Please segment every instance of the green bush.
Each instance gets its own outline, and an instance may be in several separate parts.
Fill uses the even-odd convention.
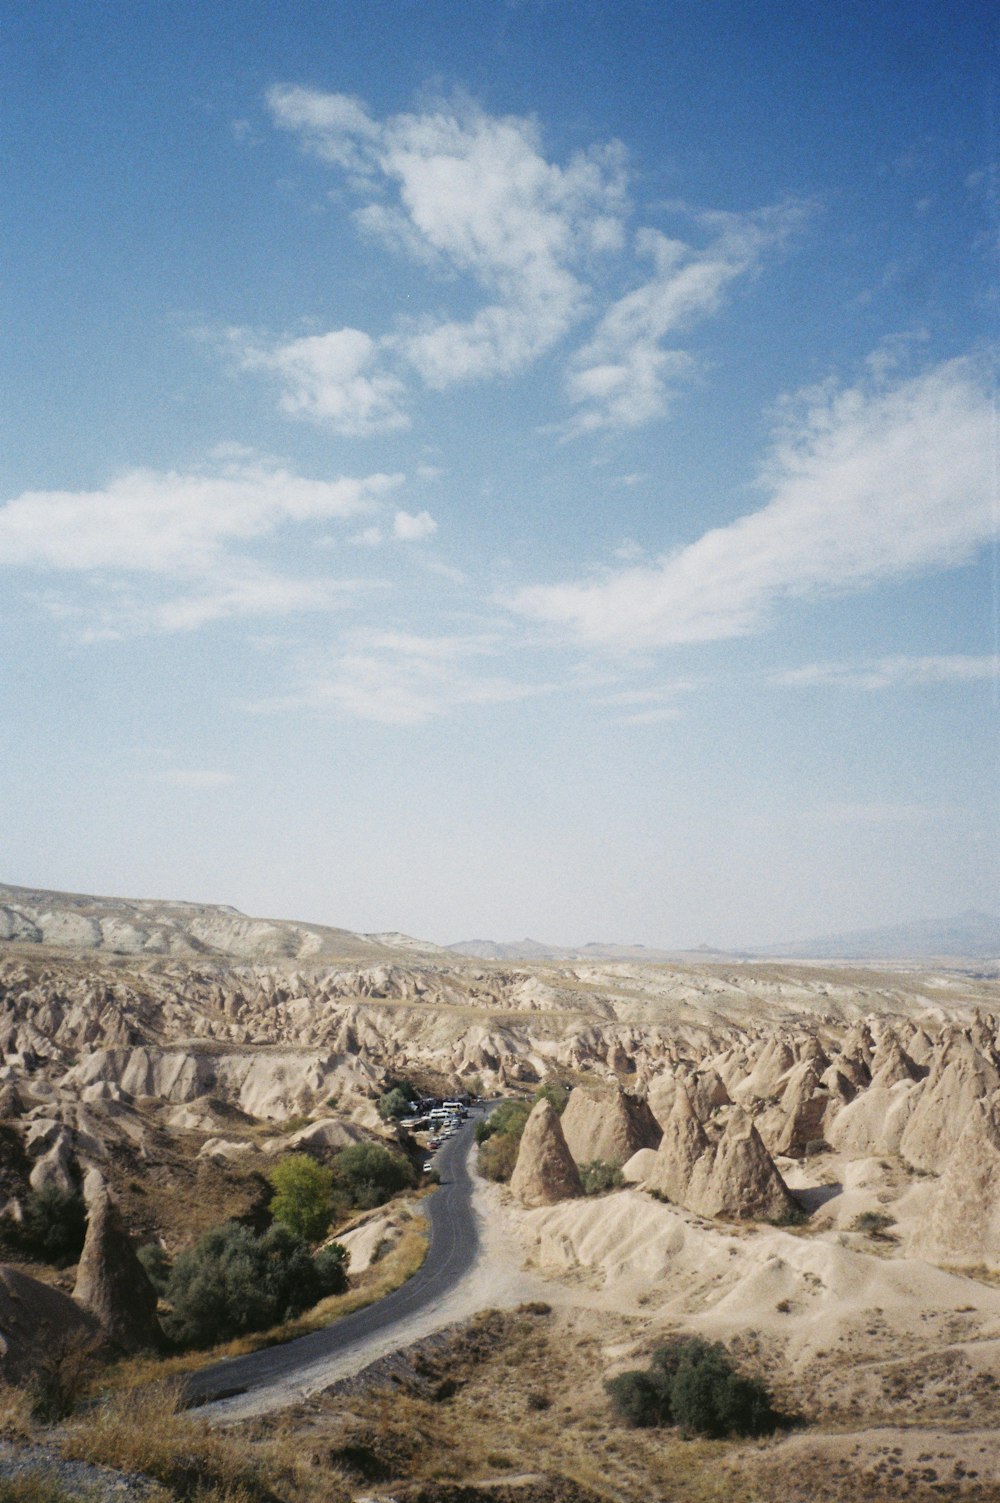
[[[519,1140],[530,1110],[526,1103],[514,1101],[508,1101],[500,1104],[483,1123],[477,1125],[477,1140],[479,1127],[486,1128],[485,1137],[491,1137],[498,1134],[514,1136],[515,1140]]]
[[[764,1385],[735,1371],[723,1346],[693,1339],[655,1350],[648,1371],[627,1372],[609,1380],[605,1386],[619,1415],[636,1426],[653,1426],[674,1422],[687,1434],[698,1434],[716,1438],[732,1434],[757,1435],[773,1432],[778,1419]]]
[[[625,1372],[606,1381],[605,1386],[618,1413],[636,1427],[648,1428],[669,1423],[672,1417],[669,1386],[654,1369],[647,1371],[634,1370]]]
[[[170,1338],[181,1346],[205,1346],[268,1327],[298,1315],[330,1290],[329,1282],[337,1282],[333,1265],[339,1261],[341,1276],[346,1270],[346,1257],[321,1257],[314,1261],[305,1242],[279,1222],[260,1235],[233,1221],[208,1232],[197,1244],[177,1257],[165,1293],[171,1309],[164,1323]]]
[[[380,1098],[378,1104],[379,1115],[385,1120],[399,1119],[409,1114],[412,1096],[397,1086],[383,1094]]]
[[[363,1209],[370,1209],[382,1204],[395,1194],[414,1185],[416,1181],[415,1171],[410,1163],[403,1155],[392,1152],[381,1145],[372,1143],[354,1144],[340,1151],[335,1157],[332,1164],[335,1190],[350,1205]]]
[[[16,1247],[41,1260],[61,1267],[78,1261],[84,1243],[87,1217],[84,1201],[79,1192],[64,1190],[50,1181],[38,1190],[31,1190],[24,1201],[22,1222],[17,1223],[8,1217],[4,1229],[7,1239]]]
[[[332,1170],[304,1153],[293,1153],[283,1157],[268,1177],[275,1192],[269,1208],[273,1219],[285,1226],[297,1237],[316,1244],[327,1233],[333,1218],[332,1195],[334,1179]]]
[[[347,1287],[348,1282],[347,1273],[350,1257],[348,1250],[341,1244],[334,1242],[319,1250],[313,1257],[313,1263],[319,1283],[321,1297],[342,1293]]]
[[[520,1138],[504,1133],[493,1136],[480,1146],[478,1157],[478,1170],[483,1177],[499,1182],[507,1182],[511,1178],[518,1156]]]
[[[510,1179],[517,1159],[520,1140],[530,1109],[526,1103],[510,1101],[500,1104],[485,1122],[477,1124],[476,1139],[479,1144],[478,1169],[483,1176],[498,1182],[505,1182]]]
[[[623,1184],[623,1176],[620,1168],[604,1160],[596,1159],[582,1166],[579,1171],[581,1181],[585,1195],[600,1195]]]
[[[150,1282],[159,1295],[164,1295],[169,1280],[171,1269],[171,1261],[164,1248],[158,1242],[141,1246],[137,1252],[137,1256]]]

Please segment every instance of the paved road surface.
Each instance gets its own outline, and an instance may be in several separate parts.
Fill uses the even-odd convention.
[[[299,1370],[312,1368],[326,1358],[343,1356],[442,1300],[472,1268],[478,1251],[478,1234],[471,1202],[472,1188],[467,1162],[474,1132],[474,1120],[470,1120],[438,1150],[435,1161],[443,1183],[423,1204],[430,1223],[430,1245],[424,1264],[412,1278],[387,1297],[326,1327],[276,1347],[225,1360],[190,1376],[185,1389],[191,1403],[200,1404],[264,1388],[292,1378]]]

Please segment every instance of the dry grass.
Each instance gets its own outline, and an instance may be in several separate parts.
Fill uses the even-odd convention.
[[[0,1440],[18,1442],[30,1440],[34,1431],[34,1423],[32,1413],[32,1396],[27,1388],[0,1382]]]
[[[0,1503],[87,1503],[78,1490],[68,1492],[54,1475],[41,1471],[10,1477],[0,1477]]]
[[[538,1472],[576,1484],[609,1503],[644,1503],[660,1498],[676,1503],[884,1503],[897,1497],[920,1503],[951,1497],[966,1503],[996,1503],[997,1494],[971,1470],[959,1485],[950,1478],[967,1440],[961,1430],[934,1432],[936,1478],[931,1479],[917,1443],[912,1457],[897,1454],[890,1419],[875,1403],[859,1426],[815,1425],[763,1440],[685,1441],[676,1430],[636,1430],[615,1418],[603,1388],[604,1376],[625,1366],[641,1366],[648,1357],[650,1333],[646,1322],[577,1308],[541,1314],[527,1308],[515,1313],[490,1312],[473,1320],[446,1344],[423,1343],[412,1356],[407,1374],[396,1368],[389,1386],[360,1392],[350,1384],[270,1423],[287,1444],[346,1471],[359,1494],[432,1496],[435,1484],[467,1488]],[[911,1417],[909,1434],[920,1433],[921,1420]],[[897,1407],[896,1425],[909,1423]],[[989,1429],[976,1430],[977,1446]]]
[[[259,1441],[223,1430],[217,1430],[180,1408],[178,1387],[169,1383],[118,1393],[62,1432],[60,1444],[65,1456],[126,1472],[136,1472],[164,1484],[178,1503],[310,1503],[346,1503],[351,1495],[342,1480],[328,1470],[320,1479],[300,1452],[276,1439]]]

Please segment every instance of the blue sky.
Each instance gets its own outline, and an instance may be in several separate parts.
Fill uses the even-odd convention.
[[[37,0],[5,23],[0,536],[4,880],[54,888],[230,902],[248,911],[449,940],[480,936],[749,945],[995,905],[1000,871],[997,651],[997,33],[990,6],[514,2],[60,4]]]

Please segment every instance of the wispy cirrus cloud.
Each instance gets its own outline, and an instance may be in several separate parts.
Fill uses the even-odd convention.
[[[838,595],[869,588],[883,579],[967,563],[997,532],[993,452],[995,415],[989,374],[971,359],[946,362],[906,380],[870,373],[865,381],[847,390],[830,384],[787,401],[757,484],[767,498],[765,505],[649,565],[610,569],[599,579],[523,588],[506,601],[515,614],[556,626],[580,642],[621,650],[733,638],[763,629],[782,603],[811,596]]]
[[[998,679],[1000,675],[1000,659],[993,655],[974,655],[953,654],[930,656],[893,655],[856,662],[821,662],[781,671],[770,676],[770,682],[784,686],[806,688],[831,686],[870,691],[899,687],[967,684]]]
[[[573,356],[567,379],[568,396],[579,409],[566,430],[570,433],[590,431],[600,428],[635,428],[665,413],[672,394],[693,368],[693,357],[678,349],[664,347],[668,336],[675,336],[697,320],[719,312],[728,285],[758,268],[766,252],[785,241],[807,212],[803,204],[791,203],[753,214],[700,216],[709,232],[708,244],[698,248],[650,229],[640,230],[635,241],[637,256],[653,263],[653,276],[614,303],[603,315],[592,338]]]
[[[267,340],[231,333],[242,368],[267,372],[283,383],[282,408],[351,436],[399,427],[408,422],[406,393],[415,380],[431,390],[516,373],[555,350],[596,315],[592,332],[569,361],[565,390],[577,413],[562,431],[569,436],[598,429],[635,427],[665,414],[672,393],[696,364],[675,342],[681,330],[719,311],[727,285],[759,268],[766,252],[785,239],[806,211],[794,203],[745,215],[678,213],[697,228],[693,245],[646,227],[630,233],[629,175],[623,148],[616,142],[595,145],[560,164],[545,155],[538,124],[530,118],[491,115],[468,100],[377,119],[355,98],[287,84],[271,88],[266,100],[274,122],[344,177],[350,190],[363,201],[353,215],[358,232],[437,274],[431,311],[373,335],[348,327],[305,338]],[[438,309],[447,277],[457,286],[462,315],[444,317]],[[467,313],[470,286],[483,302]]]
[[[514,702],[548,691],[551,686],[519,682],[493,669],[492,661],[500,655],[500,645],[494,637],[477,635],[434,635],[365,629],[352,632],[337,650],[300,664],[298,686],[289,694],[249,706],[259,712],[303,710],[335,713],[341,717],[392,725],[418,725],[463,707]]]
[[[41,601],[91,639],[145,630],[184,631],[232,616],[272,615],[337,608],[358,585],[315,572],[285,573],[254,557],[254,548],[291,529],[379,514],[403,477],[387,474],[320,480],[303,477],[272,461],[240,451],[220,454],[202,468],[183,471],[132,470],[97,491],[27,491],[0,506],[0,567],[78,583],[70,601],[57,591],[42,594]]]

